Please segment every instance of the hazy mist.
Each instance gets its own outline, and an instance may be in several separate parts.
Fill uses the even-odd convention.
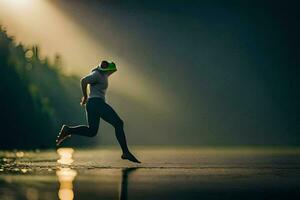
[[[273,1],[213,1],[166,1],[147,1],[127,0],[123,1],[93,0],[86,1],[72,0],[49,1],[29,0],[24,5],[9,3],[9,0],[0,0],[0,23],[4,25],[9,33],[25,44],[39,44],[43,55],[53,56],[57,51],[62,57],[65,74],[75,73],[81,76],[87,73],[103,59],[113,60],[117,64],[118,72],[111,77],[107,100],[116,109],[125,122],[125,130],[130,144],[231,145],[229,144],[244,145],[269,144],[300,145],[299,129],[299,60],[297,52],[299,41],[299,14],[296,14],[296,7],[288,3],[277,3]],[[98,139],[100,143],[115,143],[113,128],[101,121]]]

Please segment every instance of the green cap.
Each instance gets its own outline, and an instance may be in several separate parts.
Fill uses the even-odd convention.
[[[103,68],[99,67],[100,70],[103,71],[117,71],[116,64],[114,62],[110,62],[112,63],[109,63],[107,68]]]

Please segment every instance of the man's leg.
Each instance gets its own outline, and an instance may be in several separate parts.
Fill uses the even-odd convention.
[[[129,152],[128,148],[124,131],[123,127],[124,125],[123,121],[114,110],[113,108],[106,103],[103,103],[100,110],[101,115],[100,113],[101,118],[110,124],[115,128],[115,134],[119,144],[120,144],[123,153],[125,153]]]
[[[114,110],[111,106],[106,103],[102,103],[104,104],[101,104],[100,115],[102,119],[114,126],[115,130],[115,134],[118,141],[121,147],[123,153],[122,157],[123,159],[127,159],[131,161],[140,163],[130,152],[128,148],[125,135],[123,125],[124,127],[124,123],[123,121]]]
[[[88,126],[84,125],[72,126],[67,126],[66,132],[71,135],[80,135],[88,137],[92,137],[96,136],[99,126],[100,120],[100,116],[96,111],[98,110],[88,110],[90,111],[86,111],[87,123],[88,121]]]
[[[100,117],[99,113],[99,109],[93,107],[96,107],[91,105],[86,105],[86,116],[88,124],[88,126],[84,125],[72,126],[63,125],[63,126],[60,132],[57,141],[56,139],[57,145],[59,145],[66,139],[72,135],[80,135],[88,137],[92,137],[96,135],[99,127]]]

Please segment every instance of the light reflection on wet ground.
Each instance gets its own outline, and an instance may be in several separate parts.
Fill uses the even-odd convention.
[[[62,165],[57,167],[58,168],[56,172],[57,177],[60,184],[60,187],[58,191],[58,196],[60,200],[73,200],[74,198],[73,186],[73,182],[77,174],[76,170],[71,169],[70,166],[73,162],[74,161],[72,157],[73,155],[74,150],[71,148],[59,148],[57,151],[59,158],[56,162]]]
[[[256,149],[238,148],[224,149],[218,148],[214,149],[186,148],[137,148],[135,154],[144,162],[140,165],[131,163],[120,159],[120,153],[118,149],[81,149],[61,148],[56,151],[52,150],[44,151],[0,151],[0,199],[8,200],[23,199],[33,200],[38,199],[59,199],[63,200],[82,199],[92,200],[97,199],[229,199],[282,199],[300,197],[300,149]]]

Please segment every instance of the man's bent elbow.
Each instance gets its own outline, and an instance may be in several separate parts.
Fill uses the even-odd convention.
[[[81,78],[80,83],[81,81],[81,85],[87,85],[88,84],[86,79],[85,78]]]

